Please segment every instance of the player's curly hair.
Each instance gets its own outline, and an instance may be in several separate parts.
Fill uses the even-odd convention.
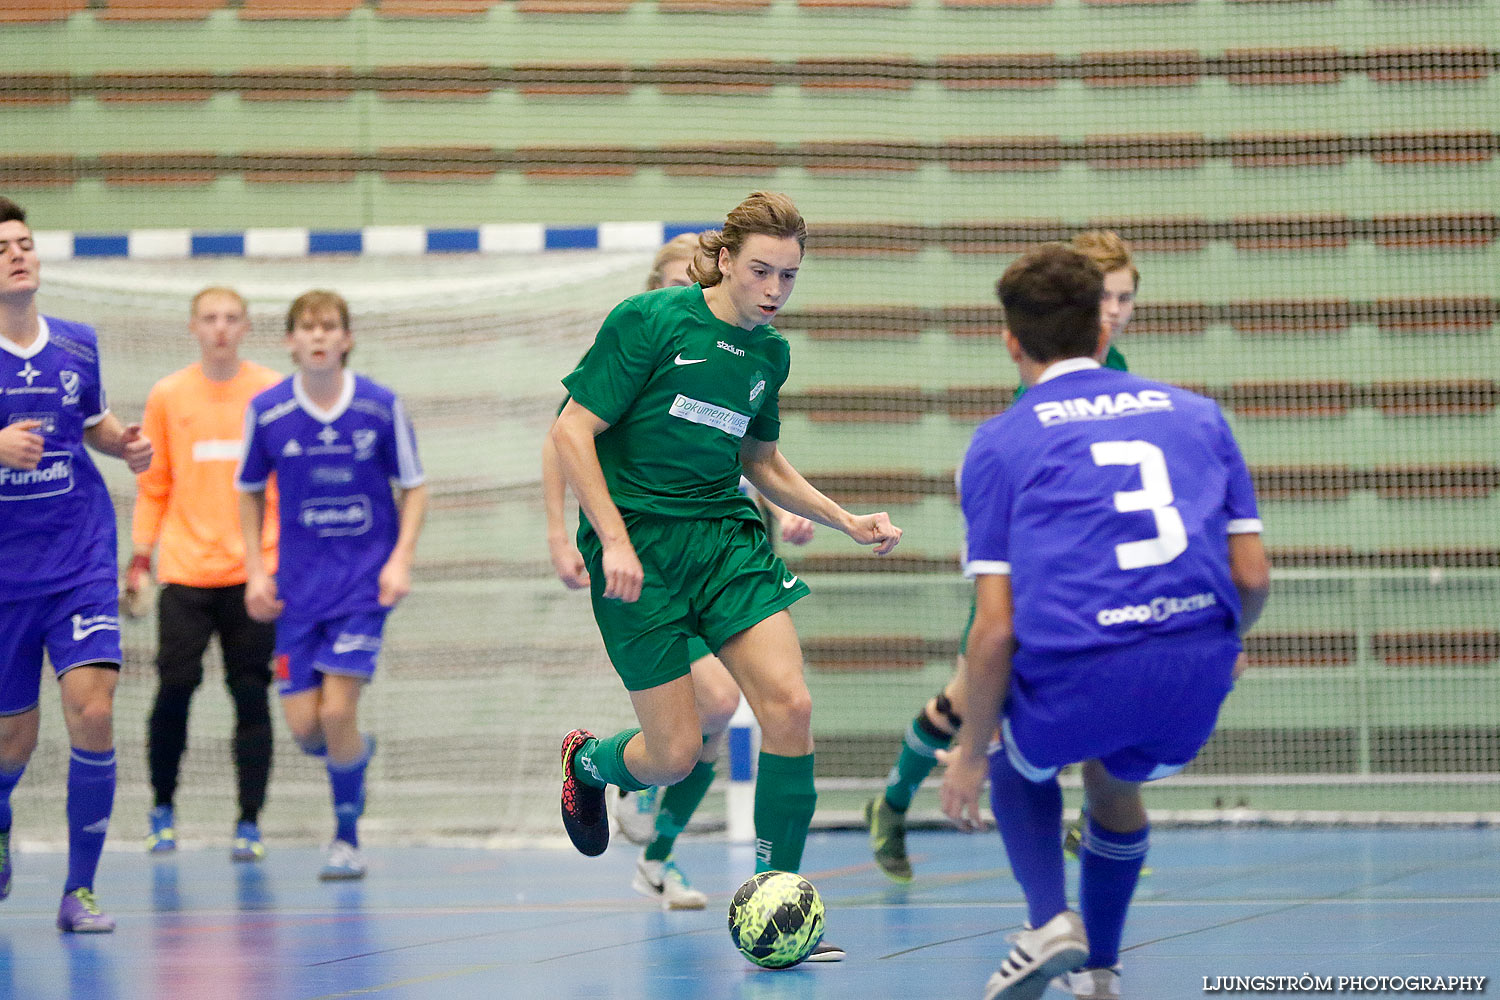
[[[1139,288],[1140,274],[1134,262],[1130,246],[1116,231],[1095,229],[1079,233],[1069,242],[1072,248],[1090,257],[1106,275],[1122,268],[1128,268],[1132,276],[1134,288]]]
[[[729,213],[722,229],[706,231],[699,236],[699,252],[689,268],[689,276],[705,288],[719,284],[724,279],[719,267],[719,250],[727,249],[732,257],[739,253],[747,237],[757,235],[796,239],[800,250],[805,251],[807,232],[806,224],[792,200],[786,194],[756,191]]]

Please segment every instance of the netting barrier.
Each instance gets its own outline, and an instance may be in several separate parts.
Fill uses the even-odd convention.
[[[133,416],[152,381],[192,359],[185,300],[204,283],[235,284],[253,298],[257,358],[287,370],[277,345],[280,310],[306,287],[338,288],[356,309],[355,365],[408,397],[438,499],[420,550],[417,591],[399,615],[367,710],[384,743],[371,775],[374,836],[555,834],[556,741],[574,723],[610,728],[631,717],[581,599],[554,582],[545,558],[535,455],[567,371],[611,303],[640,286],[648,250],[614,250],[607,225],[637,219],[712,221],[756,187],[789,191],[811,223],[809,257],[780,327],[794,346],[782,445],[801,472],[851,509],[887,508],[908,533],[893,559],[877,562],[831,531],[784,555],[815,592],[795,610],[815,699],[822,823],[850,817],[882,781],[912,715],[948,678],[969,595],[955,568],[961,533],[951,478],[973,426],[1008,402],[1015,376],[996,339],[995,278],[1019,250],[1093,226],[1116,229],[1132,244],[1143,277],[1134,321],[1118,343],[1133,371],[1207,392],[1224,405],[1257,481],[1277,581],[1267,614],[1248,642],[1252,662],[1198,763],[1150,792],[1152,808],[1193,816],[1471,821],[1500,813],[1500,415],[1500,194],[1500,11],[1494,0],[1019,4],[978,0],[662,0],[4,2],[0,11],[16,53],[0,94],[10,144],[0,159],[0,189],[25,204],[45,238],[44,305],[99,324],[113,406]],[[181,810],[228,809],[227,701],[208,684],[198,698]],[[134,625],[119,715],[123,814],[144,805],[143,721],[150,694],[150,630]],[[322,831],[327,786],[283,741],[266,818],[269,831]],[[17,801],[59,795],[56,717]],[[126,513],[130,485],[113,469],[110,480]]]

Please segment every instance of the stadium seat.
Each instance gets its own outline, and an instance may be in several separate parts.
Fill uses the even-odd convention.
[[[1454,629],[1411,632],[1378,632],[1372,638],[1373,652],[1389,666],[1410,666],[1462,664],[1475,665],[1488,664],[1500,657],[1500,633],[1493,630],[1464,630]]]
[[[386,180],[395,183],[444,181],[484,181],[490,179],[498,170],[500,158],[493,149],[485,147],[448,147],[444,148],[389,148],[380,150],[376,155],[376,165]]]
[[[182,186],[210,184],[219,176],[220,156],[211,152],[191,152],[176,151],[169,153],[104,153],[99,155],[99,168],[106,184],[121,186],[126,185],[167,185]]]
[[[638,155],[636,150],[625,147],[575,148],[569,147],[522,147],[514,151],[515,162],[527,177],[564,179],[575,178],[628,177],[636,171]]]
[[[944,143],[941,152],[948,168],[956,172],[1001,171],[1053,171],[1061,168],[1067,151],[1060,137],[1039,135],[1021,138],[955,139]]]
[[[621,63],[566,64],[558,63],[521,63],[511,68],[511,79],[520,93],[526,96],[555,96],[620,95],[629,93],[633,87],[629,64]]]
[[[233,80],[238,87],[240,100],[253,102],[274,101],[342,100],[351,96],[355,91],[354,70],[347,66],[325,66],[321,67],[295,68],[242,69],[233,74]]]
[[[690,61],[667,60],[659,62],[645,73],[662,93],[672,95],[697,94],[767,94],[777,82],[789,82],[787,65],[765,59],[736,59],[709,61],[696,60]]]
[[[1279,49],[1267,48],[1227,48],[1217,63],[1217,68],[1229,83],[1236,85],[1326,85],[1340,82],[1345,60],[1336,46]]]
[[[0,22],[21,23],[43,23],[55,21],[64,21],[76,13],[86,9],[89,0],[0,0]]]
[[[0,105],[28,105],[35,106],[68,104],[72,99],[75,88],[75,80],[67,73],[10,73],[0,87]]]
[[[797,0],[798,6],[804,8],[907,8],[911,6],[912,0]]]
[[[804,57],[796,60],[795,67],[801,87],[812,89],[841,90],[867,89],[886,90],[909,90],[928,73],[916,59],[907,57],[888,57],[877,59],[853,59],[838,57]]]
[[[19,156],[0,156],[0,190],[13,187],[59,186],[70,185],[82,176],[82,167],[77,157],[71,154],[43,154]]]
[[[1305,215],[1246,218],[1233,220],[1231,226],[1232,243],[1237,250],[1249,251],[1322,250],[1346,248],[1356,233],[1356,221],[1344,216],[1330,215]]]
[[[95,15],[98,19],[106,21],[194,21],[206,19],[212,13],[227,6],[227,0],[107,0],[103,9]]]
[[[345,183],[356,178],[363,164],[360,157],[351,150],[337,151],[290,151],[244,153],[235,158],[234,165],[241,171],[246,182],[271,184],[294,183]]]
[[[464,18],[484,16],[499,0],[380,0],[375,10],[379,16],[397,18]]]
[[[362,5],[363,0],[244,0],[239,10],[239,17],[248,20],[303,19],[319,20],[338,19],[348,16],[354,9]]]
[[[702,144],[671,144],[660,147],[655,151],[658,164],[666,176],[728,176],[749,177],[773,175],[785,158],[774,142],[747,141],[706,146]]]
[[[1009,89],[1040,89],[1055,86],[1063,77],[1063,62],[1055,53],[1017,53],[1013,54],[962,54],[939,56],[933,70],[944,87],[953,90]]]
[[[616,14],[625,12],[636,0],[517,0],[515,5],[517,12],[524,14],[575,15]]]
[[[207,101],[227,83],[208,71],[175,70],[140,72],[111,72],[94,74],[91,79],[93,97],[102,103],[186,103]]]
[[[657,0],[657,10],[666,13],[757,13],[771,7],[773,0]]]
[[[1201,133],[1176,133],[1150,134],[1134,133],[1127,135],[1096,135],[1086,137],[1083,144],[1084,156],[1090,167],[1100,170],[1189,169],[1200,167],[1210,154],[1209,143]]]
[[[951,660],[957,652],[957,639],[932,640],[916,636],[856,636],[852,637],[803,638],[801,643],[805,660],[815,669],[834,671],[894,671],[923,669],[929,659]]]
[[[1493,67],[1493,54],[1482,46],[1463,46],[1422,49],[1402,49],[1380,48],[1369,50],[1365,57],[1368,72],[1372,80],[1379,83],[1474,81],[1485,79]]]
[[[1139,87],[1178,87],[1195,85],[1204,75],[1204,57],[1195,50],[1164,50],[1160,51],[1098,52],[1081,52],[1078,57],[1079,73],[1087,86],[1104,88]]]
[[[380,97],[392,100],[438,100],[476,98],[490,94],[501,84],[501,72],[485,63],[463,64],[387,66],[373,68],[371,75]]]
[[[1485,247],[1493,243],[1500,232],[1500,215],[1480,212],[1447,214],[1404,216],[1378,216],[1371,219],[1368,228],[1368,235],[1377,245],[1387,249],[1442,247]]]
[[[1044,7],[1052,5],[1053,0],[942,0],[942,7],[957,9],[1010,7]]]

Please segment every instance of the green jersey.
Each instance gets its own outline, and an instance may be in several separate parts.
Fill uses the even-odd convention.
[[[577,368],[562,381],[575,401],[611,426],[595,438],[600,464],[613,501],[622,512],[689,519],[760,518],[754,504],[739,491],[741,440],[747,435],[769,443],[779,439],[779,392],[789,373],[789,344],[773,327],[762,325],[749,331],[716,318],[705,301],[702,287],[696,285],[648,291],[628,298],[612,311]]]
[[[1102,363],[1103,367],[1121,371],[1128,371],[1126,360],[1122,354],[1111,343],[1105,358]],[[1016,388],[1012,398],[1012,404],[1022,396],[1027,387],[1023,384]]]

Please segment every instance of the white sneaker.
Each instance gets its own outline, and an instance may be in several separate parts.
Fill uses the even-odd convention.
[[[707,902],[707,895],[691,887],[682,872],[670,858],[665,861],[651,861],[642,856],[637,861],[631,887],[645,896],[659,900],[663,909],[672,910],[704,910]]]
[[[1120,965],[1109,968],[1095,968],[1070,972],[1058,978],[1066,983],[1065,989],[1071,992],[1076,1000],[1120,1000]]]
[[[1081,965],[1088,958],[1088,943],[1081,918],[1075,911],[1065,910],[1039,928],[1022,930],[1011,938],[1014,945],[1009,955],[987,982],[983,1000],[1040,1000],[1050,980]]]
[[[363,878],[366,872],[366,864],[360,851],[354,846],[343,840],[333,840],[327,849],[326,861],[319,873],[319,880],[349,880]]]
[[[658,809],[659,790],[655,785],[637,792],[614,788],[606,798],[609,810],[621,835],[634,844],[644,846],[652,842],[656,835],[655,822]]]

